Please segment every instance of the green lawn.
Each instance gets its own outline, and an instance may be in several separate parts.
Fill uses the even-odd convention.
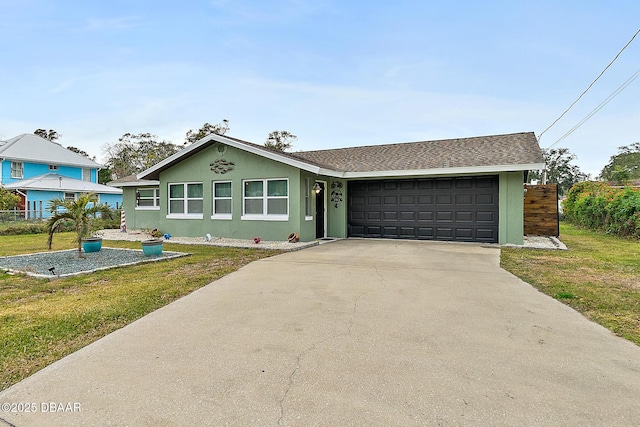
[[[51,281],[19,275],[0,274],[0,391],[57,360],[157,309],[255,260],[279,253],[269,250],[225,248],[210,246],[165,244],[165,251],[191,252],[191,256],[166,261],[119,268]],[[12,255],[45,251],[47,236],[42,234],[15,236],[0,236],[0,256]],[[60,233],[54,240],[53,250],[74,248],[72,233]],[[105,241],[103,246],[140,249],[140,242],[119,242]]]
[[[577,228],[569,224],[561,223],[560,238],[568,247],[568,251],[552,251],[512,248],[502,248],[501,253],[501,266],[543,292],[574,308],[588,318],[611,330],[616,334],[640,345],[640,241],[613,237],[598,232]]]

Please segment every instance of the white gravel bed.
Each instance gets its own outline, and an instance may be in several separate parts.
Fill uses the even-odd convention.
[[[167,243],[188,244],[209,245],[214,246],[233,247],[259,249],[273,249],[285,251],[296,251],[308,247],[318,245],[318,241],[290,243],[287,241],[262,241],[256,244],[251,240],[225,238],[212,236],[210,241],[207,241],[205,237],[190,237],[172,236],[168,239],[162,239]],[[151,239],[150,235],[140,230],[130,230],[123,232],[117,229],[106,229],[96,233],[106,240],[139,241]]]
[[[187,253],[165,251],[160,255],[145,256],[142,250],[111,248],[104,247],[98,252],[83,253],[79,258],[77,250],[68,250],[45,252],[21,255],[0,257],[0,268],[11,273],[23,273],[31,276],[50,279],[90,273],[95,271],[136,264],[160,261],[188,255]]]
[[[312,246],[318,245],[319,241],[307,242],[290,243],[287,241],[262,241],[257,244],[250,240],[224,238],[212,236],[210,241],[206,241],[205,237],[172,237],[164,242],[170,243],[207,245],[233,247],[248,248],[273,249],[288,251],[293,251]],[[524,236],[524,245],[514,245],[508,244],[503,246],[531,248],[538,249],[567,250],[566,246],[556,237],[536,236]],[[122,232],[117,229],[106,229],[97,233],[105,240],[139,241],[151,239],[150,235],[140,230],[130,230],[126,232]]]

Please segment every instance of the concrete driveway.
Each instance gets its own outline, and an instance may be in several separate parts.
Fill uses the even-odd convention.
[[[397,241],[345,240],[257,261],[65,358],[0,394],[2,425],[29,426],[197,426],[209,425],[270,426],[325,425],[329,426],[394,425],[638,425],[640,418],[640,348],[619,338],[499,268],[499,249],[474,245]],[[6,403],[15,404],[14,410],[25,410],[25,402],[35,413],[6,412]]]

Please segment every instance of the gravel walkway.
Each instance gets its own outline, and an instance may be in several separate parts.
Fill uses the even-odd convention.
[[[273,249],[285,251],[294,251],[309,247],[318,245],[318,241],[290,243],[287,241],[262,241],[256,244],[252,240],[234,239],[218,237],[212,236],[210,241],[206,241],[205,237],[176,237],[172,236],[164,241],[168,243],[206,245],[230,247],[268,249]],[[151,239],[150,235],[140,230],[130,230],[126,232],[122,232],[116,229],[106,229],[96,233],[102,236],[104,240],[141,241]]]
[[[224,238],[222,237],[212,237],[210,241],[206,241],[205,237],[172,237],[168,240],[164,240],[170,243],[208,245],[247,248],[274,249],[286,251],[293,251],[316,245],[323,242],[314,241],[310,242],[306,242],[290,243],[286,241],[262,241],[257,244],[250,240]],[[558,239],[554,237],[536,236],[524,236],[524,245],[518,246],[509,244],[504,246],[521,247],[539,249],[567,249],[565,245]],[[106,240],[142,241],[152,238],[148,234],[140,230],[130,230],[124,233],[116,229],[105,229],[98,233]]]

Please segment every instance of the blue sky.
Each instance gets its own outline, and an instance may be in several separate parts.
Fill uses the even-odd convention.
[[[175,1],[85,1],[0,0],[0,140],[43,128],[59,131],[61,144],[79,147],[102,160],[104,144],[115,142],[124,133],[150,132],[175,143],[182,143],[187,130],[228,118],[233,136],[262,144],[271,130],[287,130],[299,136],[293,151],[530,131],[540,134],[587,87],[640,27],[640,1],[617,1],[431,1],[245,0]],[[570,148],[583,171],[597,175],[618,147],[640,141],[640,77],[569,137],[555,146]],[[550,146],[640,69],[640,35],[582,100],[540,140],[542,148]]]

